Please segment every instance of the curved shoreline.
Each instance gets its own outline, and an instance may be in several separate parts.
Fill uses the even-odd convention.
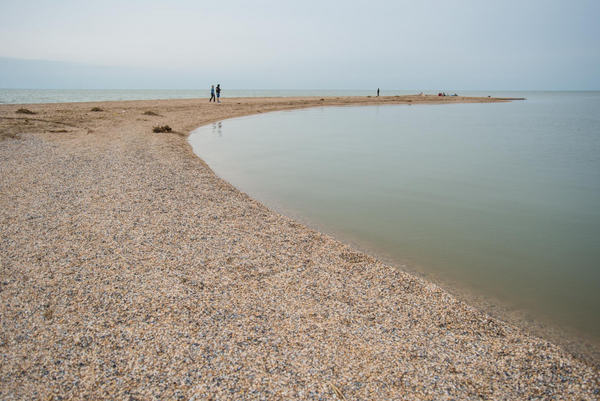
[[[192,129],[226,118],[279,110],[327,105],[494,101],[489,98],[414,98],[286,98],[224,99],[221,105],[208,104],[206,99],[0,106],[0,128],[6,138],[18,134],[22,139],[0,141],[3,181],[0,185],[2,277],[0,349],[3,367],[0,377],[2,397],[161,397],[273,398],[335,396],[336,388],[348,399],[476,397],[517,398],[554,396],[593,399],[598,397],[598,370],[574,358],[555,346],[469,307],[435,285],[392,268],[337,241],[270,210],[217,177],[193,152],[185,139]],[[169,124],[176,133],[153,134],[152,126]],[[14,112],[21,106],[37,113],[34,121]]]
[[[218,176],[229,182],[237,189],[277,212],[331,237],[353,248],[378,259],[388,265],[399,269],[404,272],[420,277],[436,285],[449,292],[460,300],[486,313],[495,318],[516,326],[536,336],[550,341],[560,346],[573,355],[595,366],[600,368],[600,343],[597,338],[566,325],[558,323],[540,313],[536,314],[525,308],[511,307],[506,299],[496,298],[476,287],[466,285],[448,275],[444,277],[424,265],[420,266],[398,255],[392,256],[377,248],[375,244],[364,243],[356,237],[351,238],[345,233],[340,232],[305,216],[300,215],[289,208],[289,206],[273,200],[267,193],[262,193],[251,186],[245,185],[244,180],[232,179],[238,174],[222,175],[223,171],[210,164],[209,168],[214,169]],[[218,129],[220,137],[221,125],[221,120],[218,128],[215,123],[202,126],[191,132],[188,140],[199,158],[209,162],[211,153],[205,149],[203,153],[199,145],[195,145],[193,138],[197,131],[204,130],[205,135],[212,128],[213,136]],[[229,118],[222,122],[239,120],[244,121],[251,116]],[[237,131],[244,134],[243,126],[238,126]],[[360,105],[346,105],[346,107],[365,107]],[[229,172],[238,171],[230,166]],[[525,100],[521,98],[501,100]],[[280,115],[275,111],[268,114]],[[227,136],[228,130],[222,132]],[[254,117],[260,120],[264,117]],[[338,106],[332,106],[334,110]]]

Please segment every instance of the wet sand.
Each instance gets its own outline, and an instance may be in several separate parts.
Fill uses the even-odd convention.
[[[596,368],[559,348],[467,305],[433,284],[401,271],[269,209],[222,181],[193,153],[186,139],[192,129],[223,119],[271,111],[328,105],[499,101],[492,98],[405,96],[374,98],[267,98],[223,99],[223,104],[208,103],[207,99],[0,106],[0,371],[0,399],[35,399],[289,399],[524,399],[528,398],[599,399],[600,377]],[[173,133],[152,133],[152,128],[169,124]],[[37,114],[16,113],[22,107]]]

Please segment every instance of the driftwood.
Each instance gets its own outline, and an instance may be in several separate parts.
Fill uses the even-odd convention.
[[[153,132],[155,133],[159,133],[172,132],[172,128],[170,126],[166,125],[162,126],[157,126],[153,127]]]

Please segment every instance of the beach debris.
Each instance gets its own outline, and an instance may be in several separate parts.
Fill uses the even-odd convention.
[[[336,395],[338,399],[342,400],[346,400],[345,396],[343,394],[340,390],[340,389],[336,387],[333,383],[330,382],[328,383],[333,390]]]
[[[153,127],[153,132],[156,133],[168,133],[172,132],[172,128],[170,126],[166,125],[162,126],[157,126]]]
[[[157,116],[159,116],[159,114],[152,111],[146,111],[142,114],[144,115]]]
[[[52,320],[53,316],[53,313],[51,309],[46,309],[43,313],[43,317],[47,320]]]
[[[20,108],[15,112],[18,114],[31,114],[29,115],[38,114],[28,109],[24,108]]]
[[[98,107],[94,107],[90,110],[93,112],[100,112],[105,111],[102,108]]]
[[[342,252],[340,255],[341,258],[347,262],[352,263],[361,263],[369,261],[369,258],[364,254],[357,252]]]

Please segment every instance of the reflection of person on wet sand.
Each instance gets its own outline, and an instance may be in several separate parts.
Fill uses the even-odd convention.
[[[222,132],[221,130],[222,126],[222,122],[220,121],[212,124],[212,134],[220,137],[222,136]]]

